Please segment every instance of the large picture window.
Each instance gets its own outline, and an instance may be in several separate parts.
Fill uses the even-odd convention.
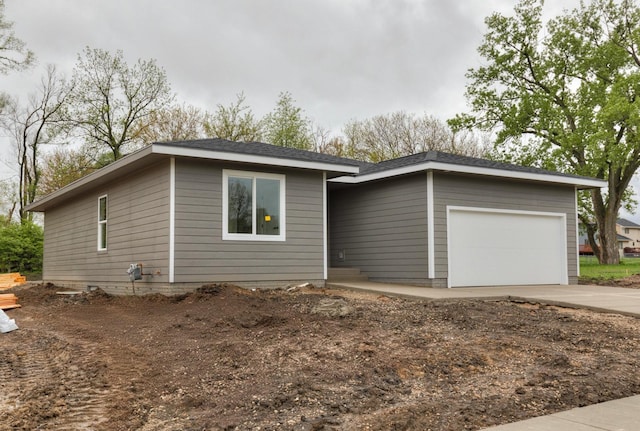
[[[252,240],[281,241],[285,240],[285,175],[267,174],[241,171],[223,170],[223,239],[234,240]]]
[[[107,250],[107,234],[108,200],[106,195],[99,197],[98,202],[98,240],[97,247],[99,251]]]

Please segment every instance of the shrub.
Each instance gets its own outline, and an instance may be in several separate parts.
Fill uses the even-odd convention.
[[[43,231],[42,227],[31,222],[24,222],[23,224],[15,223],[0,225],[0,272],[40,273],[42,271],[43,257]]]

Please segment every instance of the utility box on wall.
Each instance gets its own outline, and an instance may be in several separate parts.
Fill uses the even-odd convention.
[[[127,272],[131,281],[141,280],[142,278],[142,265],[138,263],[139,264],[131,264]]]

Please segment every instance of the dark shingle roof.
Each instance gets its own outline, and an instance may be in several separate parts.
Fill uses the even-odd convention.
[[[622,242],[628,241],[632,241],[632,239],[620,234],[617,234],[617,241]]]
[[[516,165],[504,163],[478,158],[447,153],[436,151],[430,151],[385,161],[372,165],[361,168],[360,174],[367,174],[400,168],[428,162],[436,162],[446,164],[495,169],[518,172],[538,174],[544,174],[576,178],[589,178],[580,176],[541,169],[539,168]]]
[[[290,148],[257,142],[236,142],[215,138],[211,139],[190,140],[171,142],[161,142],[153,144],[180,148],[197,149],[230,153],[268,157],[299,161],[334,164],[346,166],[359,167],[360,172],[356,176],[383,172],[401,168],[420,165],[429,162],[490,169],[515,172],[548,175],[561,177],[593,180],[593,178],[545,170],[538,168],[521,166],[472,157],[457,155],[436,151],[429,151],[376,163],[371,163],[309,151]]]
[[[640,228],[640,225],[626,219],[622,218],[618,218],[617,220],[617,224],[624,227],[639,228]]]
[[[350,159],[315,152],[284,147],[258,142],[236,142],[215,138],[213,139],[206,139],[182,141],[170,142],[158,142],[154,144],[193,149],[199,149],[229,153],[264,156],[283,159],[322,163],[327,163],[351,166],[362,166],[362,162]]]

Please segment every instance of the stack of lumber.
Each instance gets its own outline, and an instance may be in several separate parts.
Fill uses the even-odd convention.
[[[17,308],[21,307],[17,302],[18,298],[13,294],[0,294],[0,309],[4,310],[9,309]]]
[[[5,274],[0,274],[0,289],[6,289],[14,287],[25,283],[27,278],[17,273],[7,273]]]

